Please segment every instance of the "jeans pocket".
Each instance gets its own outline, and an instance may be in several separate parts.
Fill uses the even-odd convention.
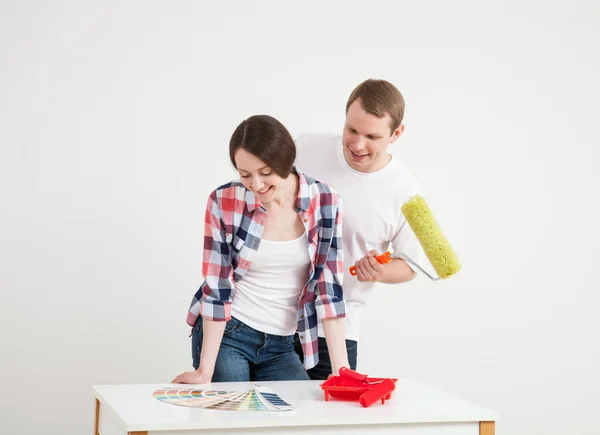
[[[240,322],[232,317],[229,321],[227,321],[224,332],[224,334],[228,335],[238,329]]]

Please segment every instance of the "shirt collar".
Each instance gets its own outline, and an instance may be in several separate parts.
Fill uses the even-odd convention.
[[[303,173],[299,171],[297,167],[294,167],[294,169],[298,175],[299,184],[298,195],[296,201],[296,207],[298,211],[308,211],[310,202],[310,195],[308,183]]]
[[[248,210],[251,212],[258,208],[262,208],[262,205],[256,196],[250,189],[246,189],[245,200]]]

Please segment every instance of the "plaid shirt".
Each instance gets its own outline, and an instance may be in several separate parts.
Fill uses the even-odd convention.
[[[233,181],[218,188],[209,196],[205,218],[204,254],[202,272],[205,280],[194,296],[187,317],[187,323],[193,327],[199,315],[208,320],[225,321],[231,319],[231,304],[235,291],[235,283],[242,279],[251,266],[253,254],[258,250],[264,229],[263,223],[268,214],[253,192],[245,188],[240,181]],[[297,318],[298,324],[298,334],[304,350],[304,366],[307,370],[318,364],[318,341],[317,318],[345,318],[345,302],[343,298],[342,204],[338,193],[331,186],[297,172],[299,177],[299,190],[295,206],[303,222],[308,239],[308,250],[311,261],[310,272],[299,301]]]

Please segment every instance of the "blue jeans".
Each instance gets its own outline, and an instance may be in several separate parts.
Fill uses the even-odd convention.
[[[282,336],[267,334],[256,330],[233,317],[227,323],[215,365],[212,381],[217,382],[277,381],[292,380],[308,380],[309,378],[298,355],[294,349],[294,335]],[[203,334],[201,316],[192,331],[192,356],[194,369],[199,368]]]
[[[332,372],[331,362],[326,341],[326,338],[319,337],[318,341],[319,355],[319,361],[317,365],[307,371],[311,380],[326,380]],[[357,348],[358,346],[357,341],[345,339],[349,365],[351,370],[356,370],[357,362]],[[296,333],[295,340],[295,348],[299,357],[303,359],[303,349]]]

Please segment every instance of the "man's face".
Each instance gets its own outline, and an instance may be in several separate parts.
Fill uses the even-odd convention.
[[[396,141],[403,131],[404,127],[402,124],[391,133],[390,128],[391,119],[389,115],[381,118],[366,112],[362,107],[359,98],[348,107],[342,139],[344,156],[348,164],[355,170],[366,173],[378,171],[387,165],[391,159],[387,151],[390,144]]]

